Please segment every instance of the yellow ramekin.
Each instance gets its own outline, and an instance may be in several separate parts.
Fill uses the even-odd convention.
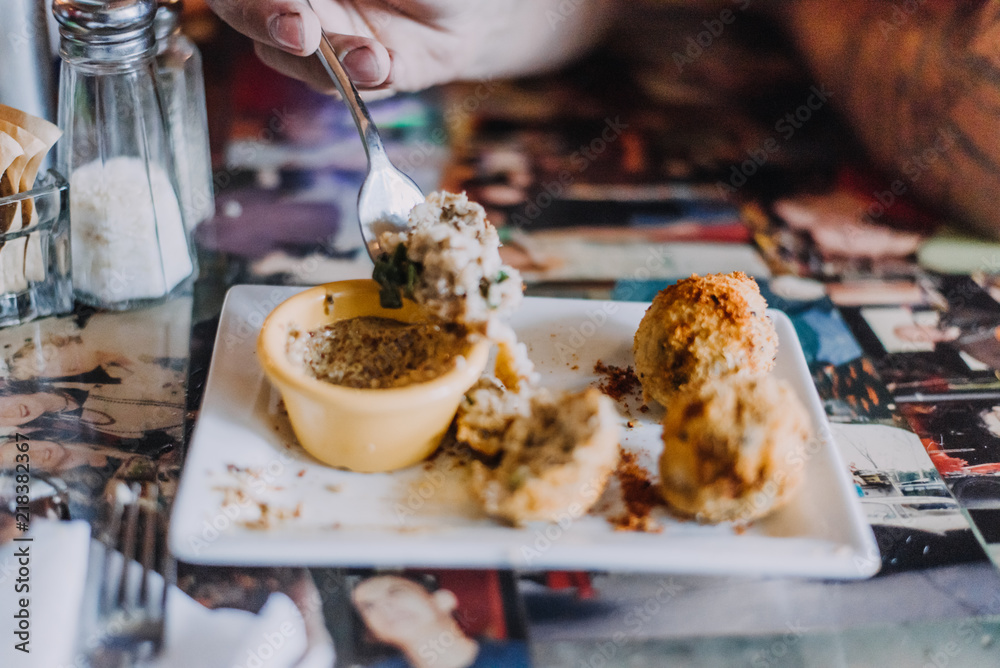
[[[474,343],[464,363],[430,381],[392,389],[359,389],[340,386],[319,380],[289,360],[287,353],[288,334],[293,330],[307,332],[335,321],[363,316],[385,317],[405,322],[420,322],[428,319],[417,305],[404,299],[403,309],[383,309],[379,304],[379,285],[372,280],[350,280],[321,285],[307,290],[278,305],[264,322],[257,343],[258,358],[267,376],[281,393],[294,431],[300,443],[309,453],[326,464],[360,472],[388,471],[410,466],[428,457],[438,446],[453,419],[463,395],[478,379],[487,364],[489,345],[485,340]]]

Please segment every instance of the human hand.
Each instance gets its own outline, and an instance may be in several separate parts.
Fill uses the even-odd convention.
[[[359,89],[376,90],[391,87],[397,90],[414,90],[461,77],[459,62],[466,60],[470,31],[482,32],[482,9],[489,2],[453,0],[400,0],[392,3],[381,0],[312,0],[313,9],[300,0],[209,0],[209,4],[222,19],[255,41],[255,50],[263,62],[277,70],[306,82],[320,90],[333,91],[332,83],[317,59],[302,57],[312,55],[318,47],[322,28],[326,34],[349,74]]]
[[[596,8],[603,10],[608,4],[607,0],[578,0],[569,14],[559,14],[559,0],[312,0],[312,10],[304,0],[208,0],[209,4],[222,19],[255,41],[255,49],[262,62],[327,93],[335,89],[318,59],[309,57],[319,48],[320,34],[324,31],[358,89],[412,91],[450,81],[519,74],[554,65],[588,45],[599,34]]]

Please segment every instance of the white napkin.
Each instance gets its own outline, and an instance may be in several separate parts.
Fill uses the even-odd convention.
[[[69,663],[73,653],[86,576],[90,526],[82,521],[65,522],[34,519],[26,536],[31,542],[12,542],[0,547],[0,666],[7,668],[59,668]],[[15,649],[15,644],[22,641],[13,634],[17,621],[14,616],[20,612],[20,599],[28,597],[29,633],[28,654]],[[27,548],[28,581],[18,583],[21,557],[17,553]],[[18,592],[15,588],[26,584],[31,589],[27,592]]]
[[[154,666],[160,668],[216,667],[221,668],[332,668],[335,658],[332,642],[310,644],[302,614],[291,599],[282,593],[272,594],[258,614],[233,609],[208,610],[174,587],[168,594],[167,626],[164,651]]]
[[[91,540],[88,523],[34,520],[28,535],[34,539],[31,543],[14,543],[0,547],[0,665],[4,668],[84,668],[87,640],[92,634],[90,619],[81,628],[80,612],[96,593],[104,547]],[[308,625],[297,605],[283,593],[272,594],[258,615],[234,609],[208,610],[173,586],[168,593],[164,650],[153,665],[158,668],[332,668],[335,658],[332,642],[314,618]],[[16,549],[26,544],[31,548],[30,655],[15,650],[12,632],[19,596],[14,593],[17,575]],[[130,572],[137,579],[142,569],[133,561]],[[154,589],[163,582],[155,573]],[[317,606],[307,614],[318,615]]]

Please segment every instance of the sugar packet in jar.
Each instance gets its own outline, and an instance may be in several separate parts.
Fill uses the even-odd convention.
[[[0,199],[17,193],[19,174],[19,170],[10,168],[17,159],[23,161],[23,149],[13,138],[4,133],[0,132]],[[0,207],[0,234],[6,233],[11,226],[15,217],[20,215],[20,209],[18,205],[5,205]],[[0,250],[2,250],[2,244],[0,244]]]
[[[34,188],[42,163],[62,134],[61,130],[55,124],[0,103],[0,124],[9,124],[22,129],[21,145],[24,152],[25,164],[20,176],[18,192],[27,192]],[[24,240],[22,271],[25,281],[45,281],[45,263],[41,240],[39,233],[33,233]],[[28,228],[38,224],[38,216],[33,198],[21,201],[22,228]]]
[[[0,131],[15,140],[22,149],[22,155],[8,167],[7,176],[12,186],[12,195],[30,190],[30,185],[25,189],[28,160],[44,148],[42,142],[31,133],[11,123],[0,120]],[[27,280],[24,273],[25,250],[28,238],[22,236],[6,242],[0,252],[0,293],[16,293],[27,289]],[[26,203],[30,200],[23,200],[14,205],[14,215],[4,233],[11,233],[20,231],[26,223],[30,224],[31,214]]]
[[[39,181],[39,172],[51,148],[62,134],[55,124],[0,104],[0,233],[0,326],[22,323],[38,317],[69,312],[73,305],[70,272],[69,227],[67,185],[62,177],[54,172],[46,172]]]

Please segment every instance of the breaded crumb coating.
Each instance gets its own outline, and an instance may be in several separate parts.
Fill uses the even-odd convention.
[[[777,350],[777,336],[773,325],[765,313],[767,305],[755,281],[741,272],[700,276],[694,275],[660,291],[640,323],[634,339],[635,366],[646,398],[667,406],[674,394],[686,386],[730,376],[757,377],[772,371]]]

